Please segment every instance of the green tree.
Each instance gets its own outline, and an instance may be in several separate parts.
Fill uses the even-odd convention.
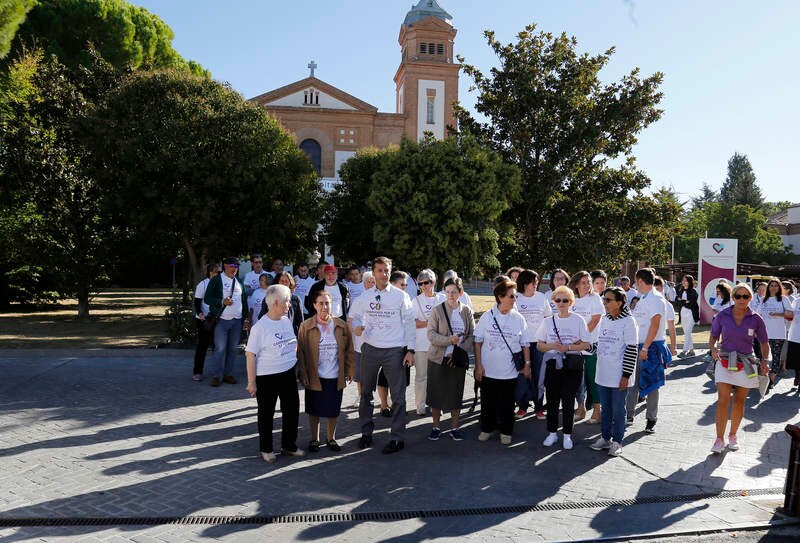
[[[693,208],[699,208],[710,202],[716,202],[720,200],[719,192],[714,190],[705,181],[702,185],[700,192],[697,196],[691,198]]]
[[[310,162],[294,141],[262,108],[247,101],[229,87],[214,81],[177,71],[154,72],[134,72],[113,92],[97,112],[87,133],[87,146],[92,147],[95,174],[107,190],[105,195],[115,222],[122,229],[150,239],[158,239],[176,251],[182,247],[196,277],[200,278],[207,257],[228,254],[244,254],[256,249],[289,257],[299,256],[315,247],[317,225],[320,218],[320,186]]]
[[[373,226],[376,221],[376,216],[366,204],[373,185],[373,176],[387,159],[387,155],[397,149],[364,148],[358,151],[355,156],[346,161],[340,168],[341,182],[325,197],[325,210],[322,223],[326,242],[331,248],[332,252],[344,261],[363,263],[375,257],[379,251],[373,237]]]
[[[487,122],[478,121],[462,108],[457,109],[461,129],[477,135],[521,171],[523,201],[506,213],[505,220],[515,228],[516,244],[521,251],[509,257],[532,266],[564,265],[575,247],[565,242],[580,231],[580,258],[585,259],[607,245],[608,214],[598,211],[631,205],[650,181],[636,171],[632,151],[639,132],[660,118],[662,112],[657,106],[662,96],[659,90],[663,75],[659,72],[642,80],[636,68],[617,82],[605,85],[600,80],[600,71],[609,61],[615,49],[593,56],[578,53],[576,38],[535,31],[535,25],[530,25],[518,34],[516,43],[505,45],[496,40],[493,31],[484,33],[500,64],[487,75],[469,63],[462,66],[478,92],[476,110]],[[637,224],[621,224],[622,229],[629,232],[638,230]],[[624,167],[608,169],[610,160],[622,161]],[[617,221],[633,215],[619,212],[614,215]],[[596,261],[582,260],[581,267]],[[591,203],[578,199],[591,197]]]
[[[729,205],[748,205],[754,209],[758,209],[763,205],[764,201],[761,191],[751,165],[746,155],[736,153],[728,160],[728,171],[726,179],[720,191],[720,197],[721,201]]]
[[[718,238],[738,238],[738,262],[758,264],[764,262],[774,265],[786,263],[788,252],[784,249],[780,236],[774,231],[764,226],[767,217],[762,212],[755,210],[750,206],[737,204],[730,206],[722,202],[710,202],[702,207],[693,209],[682,219],[683,231],[681,236],[676,242],[676,253],[680,260],[686,262],[696,262],[698,257],[698,240],[703,237]]]
[[[199,75],[208,75],[198,63],[185,61],[172,47],[174,33],[164,21],[144,8],[132,5],[124,0],[39,0],[17,32],[16,49],[21,50],[25,47],[42,47],[47,54],[56,54],[62,63],[71,68],[91,64],[90,48],[96,49],[104,59],[117,68],[138,68],[142,67],[183,69]]]
[[[78,300],[80,318],[88,317],[90,296],[106,275],[114,232],[102,207],[101,188],[87,170],[89,151],[81,143],[87,119],[105,92],[116,85],[116,72],[96,57],[93,68],[71,72],[53,56],[43,61],[38,54],[15,63],[11,73],[21,72],[20,79],[30,78],[24,92],[8,103],[2,129],[0,151],[0,206],[15,222],[5,221],[0,226],[0,236],[8,247],[3,268],[6,293],[27,299],[53,296],[75,296]],[[28,232],[20,232],[20,225],[24,225]]]
[[[366,204],[374,220],[372,232],[377,252],[396,257],[398,264],[410,269],[429,267],[440,270],[453,268],[469,276],[480,268],[498,270],[498,231],[500,216],[519,196],[520,182],[517,168],[504,162],[500,156],[478,143],[471,137],[449,138],[441,142],[429,137],[420,142],[403,141],[398,150],[384,153],[379,168],[372,176],[372,187]]]
[[[790,207],[794,205],[794,203],[789,201],[779,201],[775,202],[764,202],[760,210],[767,218],[769,218],[785,211]]]
[[[10,51],[12,41],[19,27],[25,19],[27,14],[34,5],[36,0],[3,0],[0,4],[0,59],[4,58]]]

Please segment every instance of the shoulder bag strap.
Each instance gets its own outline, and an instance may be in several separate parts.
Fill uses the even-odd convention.
[[[442,304],[444,316],[447,323],[449,332],[450,332],[451,336],[453,335],[453,331],[451,325],[451,324],[448,313],[446,306],[445,308],[446,303]]]
[[[556,334],[559,341],[560,342],[563,344],[563,342],[560,336],[556,323],[555,316],[552,317],[553,321],[554,330]]]
[[[494,315],[493,310],[490,310],[493,320],[497,328],[501,335],[501,337],[509,350],[513,356],[515,354],[513,350],[512,350],[503,333]]]

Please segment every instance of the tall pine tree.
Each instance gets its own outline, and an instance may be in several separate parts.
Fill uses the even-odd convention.
[[[757,180],[747,156],[743,154],[736,153],[728,160],[728,172],[727,177],[720,191],[720,198],[723,203],[729,205],[748,205],[754,209],[759,210],[764,202]]]

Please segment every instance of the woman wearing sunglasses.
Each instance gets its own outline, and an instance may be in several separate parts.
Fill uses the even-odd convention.
[[[571,437],[574,421],[574,404],[583,373],[581,351],[591,349],[591,337],[583,317],[570,311],[575,301],[573,290],[563,285],[556,288],[551,296],[558,313],[549,318],[544,319],[536,335],[538,350],[544,353],[547,421],[548,435],[544,441],[544,446],[549,447],[557,442],[559,404],[561,404],[563,423],[563,449],[572,449],[573,445]],[[569,360],[580,361],[577,368]]]
[[[526,331],[527,326],[525,318],[514,308],[517,294],[515,283],[506,278],[501,278],[493,288],[496,305],[481,316],[474,333],[475,357],[475,380],[481,382],[481,397],[482,407],[480,419],[481,432],[478,437],[478,441],[488,441],[495,430],[499,430],[501,445],[511,445],[514,422],[515,393],[519,374],[523,374],[527,380],[531,378],[531,359]],[[514,362],[522,353],[521,368]]]
[[[717,455],[725,449],[724,434],[726,429],[730,404],[733,394],[733,407],[731,413],[731,425],[727,448],[733,452],[739,449],[737,433],[744,413],[744,404],[750,389],[758,387],[758,374],[760,369],[762,374],[767,371],[766,362],[769,355],[768,333],[764,322],[761,316],[751,311],[749,305],[752,298],[752,291],[747,284],[739,283],[732,290],[733,306],[724,309],[713,319],[710,337],[710,351],[712,359],[716,361],[715,378],[718,394],[716,410],[716,439],[710,450]],[[761,349],[762,358],[760,364],[753,353],[753,338],[757,339]],[[717,343],[721,337],[721,346],[717,349]]]
[[[622,452],[622,441],[624,437],[626,418],[626,402],[628,386],[633,384],[638,356],[638,331],[636,322],[626,305],[626,295],[622,287],[611,287],[604,290],[602,299],[606,312],[599,326],[597,349],[597,366],[595,379],[599,393],[599,400],[602,406],[601,437],[590,446],[595,450],[608,450],[608,456],[619,456]]]
[[[427,334],[428,322],[433,307],[445,301],[445,295],[435,292],[436,275],[431,269],[424,269],[418,274],[417,283],[422,292],[412,300],[414,308],[416,332],[415,373],[415,399],[417,414],[425,417],[427,408],[426,401],[428,358],[428,352],[430,345]]]
[[[591,336],[591,342],[596,344],[599,331],[597,327],[604,312],[603,304],[600,295],[592,291],[591,278],[588,271],[579,271],[572,276],[568,285],[576,296],[572,311],[582,317],[586,323]],[[588,420],[588,424],[598,424],[601,420],[601,408],[597,387],[595,383],[596,355],[585,350],[583,354],[584,364],[584,375],[578,394],[578,405],[575,416],[575,420],[582,420],[586,415],[586,398],[588,390],[593,412],[592,417]]]

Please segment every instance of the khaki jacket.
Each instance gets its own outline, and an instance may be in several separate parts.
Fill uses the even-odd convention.
[[[298,376],[302,383],[308,381],[306,388],[315,391],[322,391],[318,370],[320,333],[316,323],[316,317],[311,317],[303,322],[300,326],[297,337]],[[334,334],[338,347],[339,372],[338,381],[338,389],[342,391],[346,387],[345,376],[353,377],[355,369],[355,355],[351,330],[343,320],[333,317],[332,322]]]
[[[431,344],[428,350],[427,355],[428,361],[434,363],[441,364],[447,347],[451,344],[450,339],[452,336],[449,330],[447,321],[444,315],[442,306],[446,306],[447,301],[435,306],[432,310],[428,319],[427,336]],[[474,348],[474,335],[475,323],[472,309],[463,304],[460,304],[460,314],[465,326],[465,331],[463,339],[460,345],[466,352],[471,352]]]

